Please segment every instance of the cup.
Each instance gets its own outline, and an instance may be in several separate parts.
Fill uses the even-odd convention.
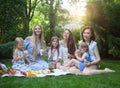
[[[43,55],[44,50],[42,49],[40,49],[40,55]]]
[[[26,50],[23,52],[26,54],[28,54],[28,51]]]

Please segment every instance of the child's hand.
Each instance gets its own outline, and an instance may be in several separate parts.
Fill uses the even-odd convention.
[[[79,51],[81,50],[77,51],[78,56],[81,57],[81,52]]]
[[[14,59],[12,59],[12,63],[14,63]]]
[[[24,53],[23,56],[23,58],[26,58],[27,57],[27,53]]]

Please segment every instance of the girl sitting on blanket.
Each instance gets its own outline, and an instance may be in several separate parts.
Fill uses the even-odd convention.
[[[16,38],[14,42],[14,47],[13,58],[12,62],[13,62],[12,68],[18,70],[23,71],[21,70],[26,71],[28,70],[28,65],[25,64],[25,60],[30,64],[32,63],[30,61],[27,57],[27,51],[24,51],[24,46],[23,48],[24,44],[24,40],[20,37],[16,37]]]
[[[83,43],[80,43],[79,48],[80,49],[76,50],[75,55],[77,59],[72,59],[66,64],[62,67],[63,70],[67,70],[70,68],[68,67],[74,66],[78,68],[82,71],[83,71],[85,67],[85,63],[91,62],[91,60],[89,56],[88,50],[88,46],[85,42],[81,42]]]
[[[60,68],[58,67],[62,64],[60,64],[61,54],[59,46],[59,40],[57,36],[53,36],[51,39],[51,46],[48,51],[48,58],[49,68]]]

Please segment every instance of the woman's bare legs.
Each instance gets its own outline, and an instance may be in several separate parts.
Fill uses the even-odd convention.
[[[80,69],[75,67],[74,65],[73,67],[69,68],[69,72],[70,72],[77,75],[84,75],[82,71],[80,71]]]
[[[76,66],[69,68],[69,70],[70,72],[77,75],[87,75],[100,74],[104,73],[115,72],[115,71],[108,68],[103,69],[105,70],[101,70],[97,69],[97,66],[95,65],[91,65],[93,66],[87,67],[82,71],[78,70],[80,69],[75,67]]]
[[[115,71],[108,68],[103,69],[105,70],[93,69],[89,68],[85,68],[83,71],[83,74],[86,75],[101,74],[104,73],[115,72]]]

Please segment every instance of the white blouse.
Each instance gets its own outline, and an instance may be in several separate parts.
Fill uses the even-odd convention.
[[[61,56],[64,62],[65,61],[69,60],[68,57],[68,48],[63,46],[62,41],[60,41],[59,44],[60,44],[60,48]]]
[[[59,55],[57,49],[53,54],[53,60],[55,60],[55,62],[58,58],[61,59],[61,52],[59,47]],[[51,49],[51,47],[48,51],[48,60],[52,54]]]

